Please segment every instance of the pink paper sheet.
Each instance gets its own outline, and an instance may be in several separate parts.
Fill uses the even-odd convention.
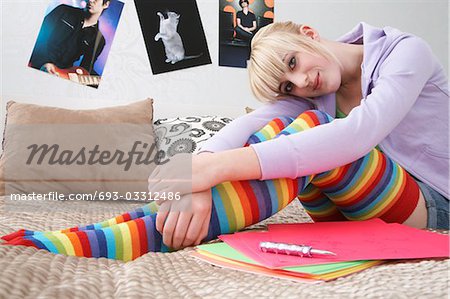
[[[270,268],[328,263],[341,261],[364,260],[429,258],[436,257],[449,257],[449,236],[416,229],[400,224],[387,224],[378,219],[364,221],[326,222],[317,223],[283,224],[269,225],[269,232],[245,232],[219,236],[220,239],[250,258]],[[259,248],[260,241],[281,242],[295,244],[306,244],[314,248],[332,251],[338,255],[335,257],[321,257],[307,258],[262,252]]]

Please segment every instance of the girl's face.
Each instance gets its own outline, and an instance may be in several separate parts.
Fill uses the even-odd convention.
[[[299,97],[313,98],[327,94],[336,92],[341,84],[341,74],[339,66],[336,62],[328,59],[319,55],[314,55],[303,51],[301,52],[292,52],[288,53],[283,57],[283,61],[288,67],[289,71],[285,73],[281,79],[279,89],[281,94],[291,95]]]

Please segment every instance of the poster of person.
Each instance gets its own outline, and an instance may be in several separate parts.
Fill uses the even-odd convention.
[[[156,74],[203,65],[211,64],[211,60],[203,28],[198,9],[197,4],[195,0],[135,0],[136,7],[143,35],[153,74]]]
[[[48,7],[41,27],[28,66],[53,75],[85,85],[97,88],[99,84],[121,14],[124,3],[117,0],[53,0]]]
[[[219,66],[225,66],[247,68],[247,61],[250,56],[250,47],[252,38],[257,33],[259,29],[273,22],[274,16],[274,0],[220,0],[219,13]]]

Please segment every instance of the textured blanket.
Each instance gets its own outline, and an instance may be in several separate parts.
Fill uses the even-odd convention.
[[[448,298],[449,275],[449,260],[418,260],[391,262],[330,282],[315,284],[300,283],[224,269],[204,263],[190,256],[191,248],[173,253],[149,253],[131,262],[125,263],[117,260],[80,258],[53,254],[43,250],[18,246],[0,246],[0,298],[111,298],[115,297],[128,298],[195,298],[206,297],[210,298],[247,297],[346,298]],[[22,228],[34,230],[56,230],[76,225],[96,222],[140,206],[140,204],[127,202],[73,202],[53,203],[31,202],[21,203],[23,211],[12,211],[5,203],[5,198],[0,197],[0,236]],[[267,223],[310,222],[310,218],[295,200],[286,209],[255,227],[260,227]]]

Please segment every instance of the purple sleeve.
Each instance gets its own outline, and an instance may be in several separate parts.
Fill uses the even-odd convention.
[[[295,178],[329,170],[354,161],[365,155],[388,135],[401,121],[411,109],[433,71],[434,65],[433,55],[428,45],[419,38],[412,37],[400,41],[382,64],[378,77],[370,94],[343,119],[336,119],[330,123],[319,126],[306,131],[278,138],[274,140],[252,145],[257,155],[261,165],[262,179],[269,179],[283,177]]]
[[[237,148],[244,146],[251,135],[260,129],[270,121],[276,117],[283,116],[296,117],[304,111],[312,108],[311,104],[303,100],[293,99],[289,99],[285,100],[280,100],[274,103],[268,104],[265,105],[248,114],[242,116],[236,119],[222,129],[214,136],[205,142],[199,152],[217,152]]]

